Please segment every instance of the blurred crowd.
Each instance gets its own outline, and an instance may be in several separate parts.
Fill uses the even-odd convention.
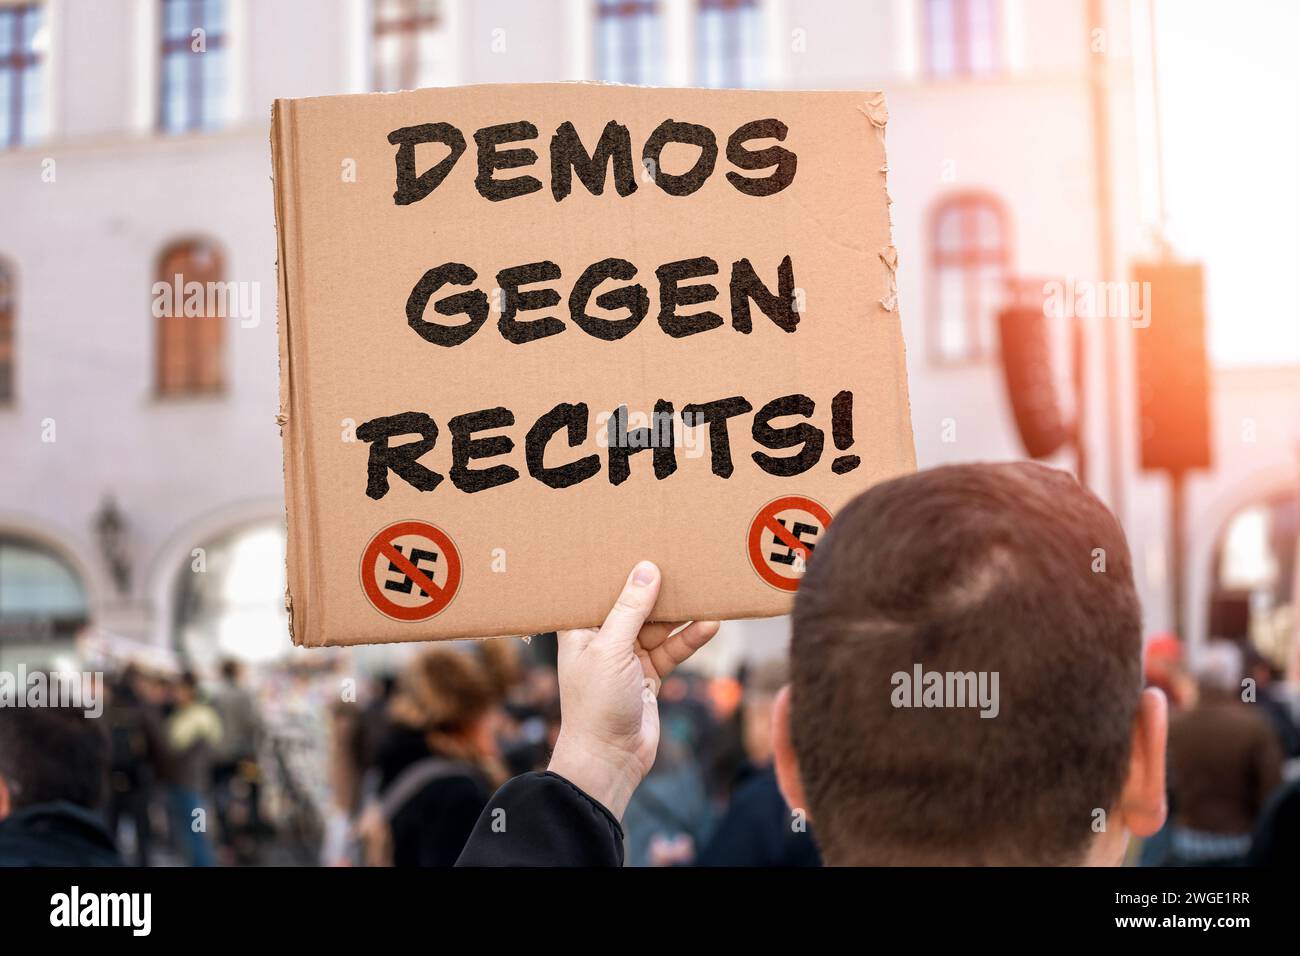
[[[1170,721],[1167,760],[1169,817],[1163,829],[1140,847],[1138,860],[1145,866],[1223,866],[1294,863],[1300,856],[1300,704],[1295,687],[1286,684],[1279,669],[1247,645],[1227,640],[1211,640],[1190,659],[1183,645],[1170,634],[1149,642],[1146,653],[1147,682],[1164,690],[1170,704]]]
[[[325,865],[447,866],[454,863],[494,790],[509,777],[546,768],[560,720],[555,634],[530,639],[447,642],[412,651],[394,672],[355,677],[337,659],[307,674],[246,673],[240,663],[225,660],[203,682],[189,671],[166,674],[129,664],[107,680],[102,719],[51,709],[0,709],[0,862],[130,863],[140,865],[247,865],[318,862]],[[1145,677],[1170,698],[1169,821],[1157,835],[1134,847],[1130,862],[1147,867],[1292,862],[1300,855],[1300,708],[1292,688],[1267,661],[1235,642],[1211,641],[1191,658],[1171,635],[1148,643]],[[655,767],[636,792],[624,816],[626,862],[634,866],[811,866],[820,863],[810,824],[784,804],[772,766],[771,707],[787,676],[784,661],[771,659],[722,678],[684,670],[667,678],[660,691],[662,737]]]
[[[108,742],[108,781],[104,812],[109,832],[130,861],[143,866],[156,862],[160,839],[164,854],[192,866],[256,862],[259,843],[266,834],[260,814],[262,723],[255,697],[243,680],[242,665],[232,660],[222,663],[218,682],[205,690],[191,671],[170,678],[128,667],[109,683],[105,718]]]
[[[202,680],[194,673],[126,664],[106,677],[102,718],[92,720],[79,711],[0,709],[0,781],[27,795],[7,813],[0,800],[0,861],[210,866],[283,864],[451,866],[495,788],[513,775],[546,768],[561,718],[553,632],[529,639],[447,642],[412,652],[394,671],[357,676],[341,656],[302,671],[275,665],[249,673],[235,660],[224,661]],[[685,671],[670,677],[660,690],[662,740],[656,766],[630,804],[625,820],[629,865],[815,865],[820,861],[808,827],[784,805],[771,765],[770,708],[786,677],[783,663],[769,662],[723,678]]]
[[[528,641],[485,641],[435,645],[422,652],[395,678],[376,681],[364,706],[339,701],[332,710],[331,795],[321,861],[327,865],[453,865],[495,788],[512,776],[546,768],[559,728],[560,713],[553,633]],[[770,663],[732,677],[714,678],[687,672],[671,676],[659,691],[662,737],[656,766],[632,799],[624,819],[628,865],[815,865],[820,861],[810,834],[783,803],[771,765],[770,706],[785,677],[783,665]]]

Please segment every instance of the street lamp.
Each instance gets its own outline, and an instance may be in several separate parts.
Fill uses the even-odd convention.
[[[119,594],[125,594],[129,591],[132,571],[127,548],[127,524],[112,495],[106,496],[95,518],[94,527],[99,543],[101,554],[109,568],[115,586]]]

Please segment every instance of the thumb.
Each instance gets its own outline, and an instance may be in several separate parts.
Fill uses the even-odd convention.
[[[641,629],[653,610],[659,591],[661,576],[658,568],[652,562],[642,561],[635,566],[628,578],[623,589],[600,629],[598,639],[630,647],[635,641]]]

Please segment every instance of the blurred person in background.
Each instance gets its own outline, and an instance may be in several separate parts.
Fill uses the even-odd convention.
[[[1273,725],[1255,705],[1242,702],[1243,655],[1239,646],[1227,640],[1212,640],[1201,650],[1194,667],[1198,682],[1197,701],[1191,709],[1175,714],[1170,721],[1168,755],[1169,788],[1173,796],[1170,865],[1229,866],[1243,863],[1250,848],[1252,832],[1265,805],[1281,781],[1282,751]]]
[[[133,832],[134,861],[137,866],[149,866],[153,832],[150,812],[158,779],[165,774],[167,755],[161,716],[156,706],[143,695],[145,679],[134,666],[128,665],[115,681],[108,685],[109,695],[105,717],[110,745],[109,789],[106,812],[109,831],[115,841],[121,838],[122,821],[129,821]]]
[[[392,726],[389,713],[398,682],[396,674],[386,673],[373,680],[374,693],[364,705],[356,721],[355,752],[361,768],[373,767],[377,764],[380,748],[388,736]]]
[[[262,824],[260,812],[261,773],[258,756],[263,734],[263,728],[254,694],[242,684],[242,665],[232,658],[221,663],[221,681],[211,694],[212,706],[220,719],[222,734],[213,751],[212,788],[218,826],[219,850],[223,863],[248,862],[254,858]]]
[[[555,633],[549,632],[532,636],[527,645],[528,652],[520,655],[523,668],[519,681],[512,689],[506,704],[502,732],[502,754],[511,776],[544,769],[554,746],[560,723],[558,684],[555,663]]]
[[[1246,863],[1252,866],[1293,866],[1300,861],[1300,779],[1294,779],[1276,791],[1261,815],[1260,821],[1252,839],[1251,847]]]
[[[742,769],[727,809],[716,829],[695,860],[698,866],[819,866],[820,857],[802,814],[795,815],[780,792],[773,761],[772,726],[774,705],[777,695],[788,679],[788,667],[784,659],[766,661],[748,672],[741,707],[741,725],[746,764]]]
[[[699,758],[710,729],[706,723],[712,719],[706,709],[691,697],[691,685],[683,675],[674,675],[664,681],[659,693],[661,738],[655,764],[629,802],[624,821],[626,837],[626,866],[669,866],[690,864],[699,848],[711,835],[715,815],[708,793],[704,766]]]
[[[123,865],[101,815],[110,758],[109,742],[100,721],[87,718],[82,710],[63,707],[0,707],[0,866],[116,866]]]
[[[377,795],[368,800],[358,825],[363,863],[374,865],[452,867],[493,789],[506,779],[495,737],[500,708],[518,673],[513,648],[506,639],[479,642],[468,648],[437,644],[421,653],[400,676],[388,709],[389,730],[377,753]]]
[[[362,806],[363,783],[366,764],[362,759],[361,726],[363,714],[352,701],[340,700],[333,703],[329,710],[329,751],[328,755],[329,801],[324,810],[323,830],[320,860],[324,866],[349,866],[361,861],[353,857],[352,830]]]
[[[735,675],[714,677],[709,681],[708,693],[716,726],[707,755],[702,755],[707,761],[709,788],[719,812],[724,811],[736,786],[742,782],[749,769],[750,763],[745,746],[743,697],[752,667],[748,662],[741,662]]]
[[[1253,647],[1247,646],[1244,652],[1246,676],[1255,682],[1255,701],[1269,720],[1278,736],[1284,760],[1300,757],[1300,726],[1278,669]]]
[[[559,708],[541,710],[531,705],[508,701],[504,709],[503,719],[499,729],[502,759],[510,776],[544,768],[550,752],[553,713]]]
[[[173,709],[167,720],[166,737],[169,749],[169,785],[168,797],[173,838],[187,863],[199,867],[213,866],[216,862],[211,843],[207,835],[208,817],[206,805],[211,786],[213,753],[222,740],[222,726],[217,712],[201,698],[197,678],[192,672],[185,671],[173,686]]]
[[[1187,709],[1196,703],[1196,682],[1189,670],[1182,642],[1173,634],[1163,633],[1152,637],[1144,649],[1144,676],[1147,687],[1156,687],[1163,690],[1172,711]]]
[[[1197,687],[1188,667],[1185,649],[1181,641],[1173,634],[1163,633],[1150,638],[1144,649],[1144,678],[1146,686],[1160,689],[1165,694],[1171,714],[1181,712],[1194,706],[1197,699]],[[1167,802],[1169,813],[1164,824],[1157,832],[1135,844],[1130,850],[1130,860],[1138,866],[1153,867],[1164,866],[1169,862],[1172,849],[1173,812],[1176,796],[1167,790]]]

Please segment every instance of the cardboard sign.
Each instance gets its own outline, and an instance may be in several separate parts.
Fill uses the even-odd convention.
[[[288,572],[292,635],[297,644],[345,644],[515,634],[599,624],[637,560],[653,559],[665,573],[655,617],[661,621],[766,616],[787,612],[803,569],[838,508],[873,482],[911,470],[914,462],[885,178],[884,101],[877,93],[713,91],[559,84],[475,87],[276,101],[272,134],[279,255],[281,411],[288,518]]]

